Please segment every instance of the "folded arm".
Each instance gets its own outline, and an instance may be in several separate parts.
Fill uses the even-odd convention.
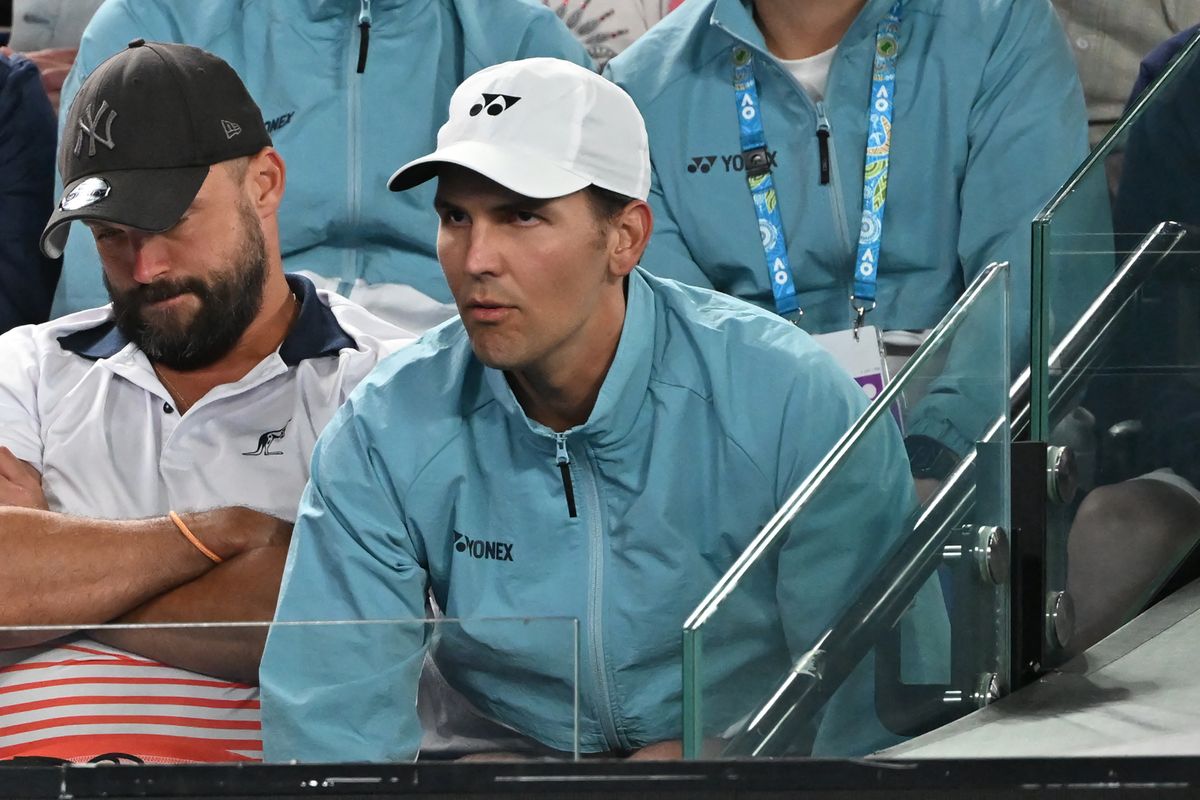
[[[212,569],[215,564],[197,550],[167,517],[138,520],[107,520],[87,519],[37,509],[2,507],[0,515],[0,627],[66,625],[90,628],[125,614],[169,590],[194,580]],[[188,527],[220,557],[230,559],[260,544],[285,540],[291,526],[249,509],[231,508],[182,515]],[[24,647],[57,638],[61,633],[53,631],[0,631],[0,648]]]
[[[286,545],[275,545],[250,550],[210,570],[198,578],[154,598],[112,621],[121,624],[158,624],[244,622],[269,622],[273,616],[287,551]],[[201,673],[257,685],[259,665],[268,629],[266,624],[249,627],[119,629],[100,627],[88,633],[98,641],[175,666]]]

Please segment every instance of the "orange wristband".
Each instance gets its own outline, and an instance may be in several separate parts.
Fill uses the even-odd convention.
[[[219,564],[223,562],[222,558],[208,548],[194,535],[176,512],[172,510],[169,513],[169,517],[178,528],[185,538],[193,545],[204,555],[215,563]]]

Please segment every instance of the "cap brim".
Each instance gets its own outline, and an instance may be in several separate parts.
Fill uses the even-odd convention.
[[[533,198],[546,199],[564,196],[580,190],[593,183],[591,178],[580,175],[536,154],[515,151],[511,146],[501,146],[475,141],[460,141],[439,149],[433,153],[405,164],[390,177],[388,187],[393,191],[403,191],[414,187],[436,176],[441,165],[452,164],[472,170],[516,193]]]
[[[50,258],[58,258],[65,248],[71,221],[85,219],[114,223],[150,232],[161,232],[173,227],[191,204],[208,174],[210,166],[191,166],[166,169],[117,170],[83,176],[66,187],[40,238],[40,246],[43,253]],[[80,184],[93,179],[101,179],[109,185],[107,195],[93,202],[68,210],[63,208],[63,203]]]

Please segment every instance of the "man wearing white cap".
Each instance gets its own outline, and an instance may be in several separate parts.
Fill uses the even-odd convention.
[[[805,334],[777,317],[726,296],[655,278],[636,266],[652,230],[647,139],[640,114],[625,92],[585,69],[554,59],[528,59],[484,69],[454,92],[436,152],[403,166],[389,182],[399,192],[437,176],[438,254],[461,315],[387,361],[361,384],[318,442],[288,561],[276,619],[420,619],[427,589],[449,618],[571,617],[579,622],[579,748],[587,753],[676,755],[681,734],[680,628],[686,616],[865,407],[864,395]],[[379,627],[348,626],[315,639],[294,626],[273,629],[260,671],[268,760],[396,760],[414,757],[421,734],[413,703],[427,638],[421,625]],[[881,429],[872,474],[852,482],[842,508],[822,510],[820,529],[798,525],[778,558],[778,581],[747,581],[744,596],[762,611],[739,622],[736,641],[712,642],[707,654],[715,693],[787,672],[789,645],[807,647],[897,532],[891,514],[913,502],[899,435]],[[545,627],[469,623],[442,633],[433,655],[448,680],[486,714],[558,751],[573,749],[575,696],[574,642],[544,635]],[[860,681],[826,715],[816,749],[869,751],[882,734],[868,709],[870,685]],[[789,606],[786,624],[776,603]]]

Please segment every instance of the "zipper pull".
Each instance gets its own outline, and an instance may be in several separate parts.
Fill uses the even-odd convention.
[[[577,518],[577,513],[570,470],[570,460],[565,433],[555,433],[556,449],[556,462],[560,471],[569,514],[570,518]]]
[[[369,37],[372,21],[370,5],[370,0],[361,0],[361,8],[358,23],[360,34],[360,43],[357,67],[357,73],[361,74],[365,72],[369,43]]]
[[[829,121],[826,115],[823,102],[818,102],[816,106],[818,115],[818,125],[816,134],[818,141],[820,169],[820,185],[828,185],[830,181],[829,140],[831,131]]]

